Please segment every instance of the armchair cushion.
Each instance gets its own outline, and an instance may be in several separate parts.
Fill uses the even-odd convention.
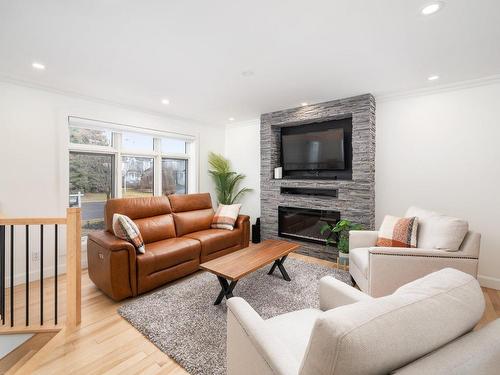
[[[315,309],[305,309],[288,313],[271,318],[265,321],[265,324],[272,333],[278,338],[282,345],[287,347],[288,351],[296,358],[303,358],[315,321],[321,315],[322,311]]]
[[[416,207],[410,207],[405,214],[406,217],[418,216],[419,226],[417,241],[418,248],[439,249],[450,251],[458,251],[468,231],[468,224],[465,220],[454,217],[448,216],[432,211],[430,211]]]
[[[472,329],[481,318],[484,310],[484,298],[478,282],[470,275],[448,268],[429,275],[406,285],[392,295],[368,301],[363,301],[324,312],[316,321],[302,365],[300,375],[371,374],[388,373],[435,350]]]
[[[361,271],[365,278],[368,278],[369,266],[369,253],[370,249],[377,249],[375,248],[361,247],[363,248],[358,248],[350,250],[349,259],[350,263],[352,263]]]

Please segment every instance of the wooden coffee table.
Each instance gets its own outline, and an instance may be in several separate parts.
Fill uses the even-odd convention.
[[[296,250],[300,245],[287,241],[277,240],[265,240],[265,241],[201,264],[200,268],[215,274],[221,286],[221,290],[214,304],[217,305],[221,303],[224,297],[228,299],[234,296],[232,293],[238,281],[238,280],[270,263],[274,262],[268,274],[271,275],[277,267],[286,281],[291,280],[285,269],[283,264],[289,253]]]

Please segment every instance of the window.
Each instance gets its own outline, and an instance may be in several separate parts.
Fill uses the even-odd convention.
[[[184,139],[177,136],[169,137],[168,133],[145,130],[141,133],[137,128],[73,117],[69,117],[69,206],[82,208],[82,235],[86,236],[90,231],[104,229],[104,208],[106,200],[115,197],[139,197],[174,194],[188,194],[188,183],[195,181],[194,169],[191,164],[195,148],[189,146],[193,139],[188,136]]]
[[[124,156],[122,159],[122,197],[133,197],[150,196],[154,195],[154,158]]]
[[[179,194],[187,194],[187,160],[181,159],[176,159],[162,158],[162,195]]]
[[[82,211],[82,235],[86,236],[90,231],[104,229],[104,206],[106,201],[113,197],[113,179],[114,159],[114,155],[105,155],[86,153],[70,152],[69,164],[70,188],[70,207],[81,207]]]
[[[122,148],[125,150],[135,150],[152,151],[154,144],[153,138],[152,136],[136,133],[123,133],[122,138]]]
[[[161,141],[161,151],[164,153],[174,153],[185,154],[187,150],[186,149],[186,141],[184,140],[169,138],[162,138]]]
[[[75,127],[70,127],[70,143],[77,144],[89,145],[102,146],[111,146],[112,142],[112,134],[110,130],[95,129]]]

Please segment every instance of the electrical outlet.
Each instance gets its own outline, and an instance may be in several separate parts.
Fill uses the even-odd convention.
[[[31,253],[33,254],[31,255],[33,263],[34,262],[38,262],[40,257],[39,256],[39,252],[36,251]]]

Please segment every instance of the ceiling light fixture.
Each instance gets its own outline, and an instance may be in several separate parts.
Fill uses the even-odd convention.
[[[302,102],[301,105],[303,107],[308,105],[308,103],[306,102]]]
[[[435,13],[442,9],[442,8],[444,4],[441,2],[434,2],[424,6],[421,10],[421,14],[425,16],[427,16]]]
[[[162,98],[161,103],[165,105],[169,105],[170,103],[169,99],[163,99]]]
[[[234,117],[229,117],[228,120],[230,121],[234,121],[235,120]]]
[[[439,76],[437,75],[432,75],[428,77],[429,82],[430,81],[434,81],[439,79]]]
[[[42,64],[38,62],[33,62],[32,65],[33,68],[39,70],[45,70],[45,65]]]
[[[249,69],[250,70],[246,70],[241,73],[243,77],[250,77],[254,75],[254,71]]]

